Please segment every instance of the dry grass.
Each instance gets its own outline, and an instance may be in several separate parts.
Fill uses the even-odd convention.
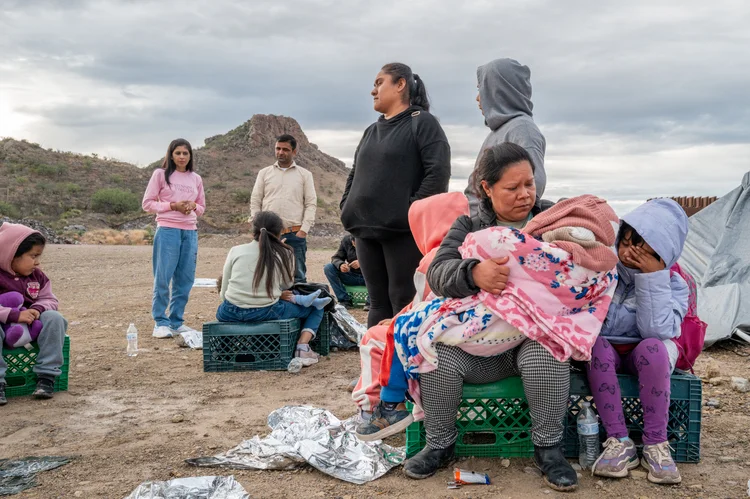
[[[120,231],[109,229],[100,229],[84,233],[80,238],[80,242],[84,244],[103,245],[145,245],[149,243],[149,233],[145,230],[136,230]]]

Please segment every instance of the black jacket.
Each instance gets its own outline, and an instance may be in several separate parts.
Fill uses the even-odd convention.
[[[443,240],[427,272],[427,282],[435,294],[439,296],[454,298],[462,298],[476,294],[480,291],[473,281],[472,270],[480,261],[476,259],[462,259],[459,249],[468,234],[483,229],[496,225],[496,214],[484,203],[480,203],[478,217],[474,220],[468,216],[463,215],[456,220]],[[551,201],[543,200],[538,200],[530,212],[534,216],[554,205]]]
[[[444,132],[435,117],[418,107],[412,106],[405,111],[387,120],[382,117],[365,131],[355,153],[354,162],[340,203],[342,224],[347,231],[357,238],[386,238],[409,232],[408,212],[412,202],[437,194],[447,192],[450,175],[450,148]]]
[[[338,249],[331,259],[331,263],[338,269],[345,263],[351,263],[357,260],[357,256],[356,249],[353,243],[353,237],[350,235],[345,235],[342,239]],[[361,274],[361,269],[350,269],[350,272],[357,274]]]

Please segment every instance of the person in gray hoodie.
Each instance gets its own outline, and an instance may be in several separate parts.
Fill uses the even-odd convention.
[[[502,57],[477,68],[478,90],[477,100],[485,120],[485,125],[491,129],[478,154],[475,170],[483,151],[487,148],[503,142],[510,142],[521,146],[529,153],[534,170],[537,200],[541,199],[546,186],[546,175],[544,167],[544,158],[546,147],[546,141],[533,119],[532,91],[529,68],[512,59]],[[469,200],[471,216],[478,215],[479,200],[473,189],[473,171],[465,194]]]

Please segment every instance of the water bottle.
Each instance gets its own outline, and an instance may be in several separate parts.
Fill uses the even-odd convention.
[[[137,356],[138,352],[137,339],[138,332],[134,324],[131,323],[128,328],[126,333],[127,345],[127,355],[131,357]]]
[[[288,365],[288,369],[287,369],[289,373],[295,374],[299,373],[302,369],[303,368],[303,364],[301,359],[297,357],[293,358],[292,358]]]
[[[584,402],[577,419],[577,431],[579,439],[579,464],[584,469],[590,469],[598,457],[600,453],[599,427],[598,418],[591,407],[589,402]]]

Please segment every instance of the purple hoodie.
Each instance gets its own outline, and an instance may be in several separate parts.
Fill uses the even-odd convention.
[[[58,309],[58,300],[52,292],[50,280],[38,267],[28,276],[21,276],[16,274],[11,267],[12,260],[20,244],[30,235],[38,232],[24,225],[5,223],[0,226],[0,294],[15,291],[21,293],[24,298],[24,307],[37,310],[41,313],[45,311]],[[0,306],[0,323],[14,323],[18,321],[19,311]]]

